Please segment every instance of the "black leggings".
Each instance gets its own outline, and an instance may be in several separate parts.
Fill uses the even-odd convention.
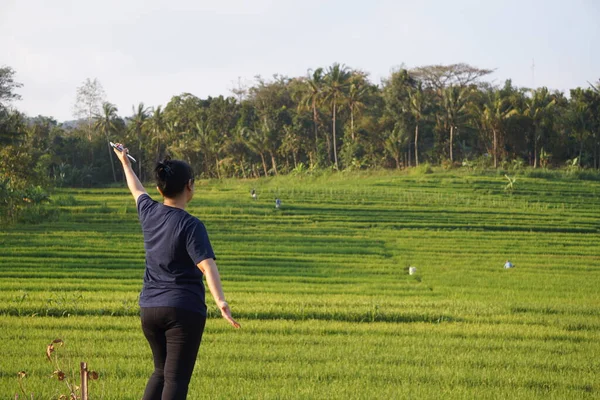
[[[141,309],[141,323],[144,334],[150,345],[153,355],[155,369],[148,382],[144,393],[143,400],[182,400],[186,399],[189,384],[193,370],[205,325],[206,319],[204,315],[183,309],[171,307],[146,307]]]

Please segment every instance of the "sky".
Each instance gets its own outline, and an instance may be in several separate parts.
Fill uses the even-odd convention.
[[[500,85],[508,78],[517,86],[534,87],[544,86],[563,91],[600,81],[600,0],[412,0],[211,0],[72,0],[0,0],[0,66],[10,66],[16,71],[15,79],[24,85],[16,92],[23,97],[12,106],[30,116],[46,115],[61,121],[72,119],[77,88],[88,78],[97,78],[102,85],[109,101],[117,106],[121,116],[131,115],[133,106],[141,102],[149,106],[166,105],[172,96],[187,92],[200,97],[231,95],[238,82],[251,86],[258,74],[267,80],[275,74],[291,77],[305,76],[308,70],[339,63],[369,73],[371,82],[378,84],[401,66],[412,68],[426,65],[464,63],[496,71],[486,79]]]

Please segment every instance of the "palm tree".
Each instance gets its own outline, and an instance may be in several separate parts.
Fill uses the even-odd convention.
[[[443,89],[442,96],[443,105],[445,112],[445,117],[446,127],[449,128],[449,151],[450,161],[454,161],[453,156],[453,148],[454,134],[455,130],[466,114],[469,94],[471,90],[469,87],[453,86],[449,86]]]
[[[408,141],[408,136],[404,129],[403,129],[398,125],[396,125],[393,130],[386,133],[383,144],[385,153],[389,155],[395,160],[397,169],[400,169],[401,165],[401,160],[404,146],[406,146]]]
[[[161,140],[164,141],[164,136],[166,129],[166,123],[164,119],[164,113],[160,105],[153,109],[152,115],[149,120],[149,128],[151,135],[151,142],[156,145],[156,159],[159,160],[161,156]]]
[[[578,141],[580,146],[579,151],[579,156],[577,157],[578,165],[581,166],[582,154],[583,156],[584,143],[592,134],[591,126],[593,119],[593,113],[589,103],[586,100],[586,92],[580,88],[571,90],[571,100],[569,104],[569,124],[572,128],[572,136]],[[592,93],[588,89],[588,93]]]
[[[409,91],[409,109],[412,115],[415,120],[414,151],[415,157],[415,165],[418,166],[419,165],[418,154],[418,144],[419,126],[424,114],[425,101],[423,89],[420,82],[417,87],[413,90]]]
[[[290,153],[291,153],[293,160],[295,169],[298,165],[297,156],[301,149],[302,141],[301,137],[294,128],[294,125],[284,125],[283,129],[285,134],[282,140],[281,145],[279,149],[280,153],[285,156]],[[286,160],[288,159],[286,156]]]
[[[117,128],[116,121],[118,117],[117,112],[118,110],[116,106],[108,102],[104,102],[102,106],[102,114],[96,114],[95,118],[94,129],[99,131],[104,134],[106,140],[110,163],[112,168],[113,176],[115,183],[117,182],[116,173],[113,161],[109,135],[114,132],[115,132]]]
[[[330,104],[332,112],[332,135],[333,143],[334,161],[336,169],[339,168],[337,156],[336,131],[336,115],[338,105],[346,99],[349,82],[349,79],[351,75],[346,66],[335,63],[328,69],[324,82],[325,101]]]
[[[207,124],[196,123],[196,133],[200,151],[204,155],[205,161],[206,174],[210,176],[210,166],[214,161],[215,170],[217,178],[221,179],[220,172],[220,156],[224,147],[224,137],[215,130],[208,128]]]
[[[550,114],[556,102],[550,95],[548,90],[545,86],[531,91],[531,97],[526,99],[526,105],[523,114],[531,119],[533,127],[533,132],[532,132],[534,148],[534,168],[537,168],[538,164],[538,146],[540,139],[542,139],[545,133],[546,126],[549,121]]]
[[[348,88],[347,99],[348,107],[350,111],[351,123],[351,137],[354,142],[355,140],[354,121],[354,117],[359,111],[365,107],[363,100],[367,93],[368,89],[365,80],[365,74],[356,72],[351,75],[349,89]]]
[[[496,90],[489,90],[481,107],[475,107],[474,114],[478,116],[482,129],[492,133],[492,149],[494,164],[494,168],[498,168],[498,137],[504,137],[504,122],[512,116],[518,114],[518,111],[513,108],[510,103],[509,98],[503,97],[500,91]]]
[[[144,129],[148,124],[149,113],[149,109],[145,107],[143,102],[138,104],[137,110],[135,107],[132,107],[133,115],[130,119],[130,124],[128,128],[129,132],[133,133],[138,143],[138,164],[138,171],[139,179],[143,182],[142,169],[143,134]]]
[[[313,114],[315,149],[315,156],[318,152],[318,122],[319,124],[318,108],[323,98],[323,86],[324,82],[323,77],[323,68],[317,68],[311,75],[310,72],[308,78],[304,81],[306,85],[306,90],[303,94],[298,108],[311,109]]]
[[[246,144],[250,150],[254,152],[260,156],[262,163],[265,176],[268,176],[268,172],[265,159],[265,156],[268,151],[269,145],[269,138],[265,135],[263,131],[259,129],[252,130],[248,128],[243,128],[245,135],[247,138]]]
[[[278,175],[276,159],[275,155],[279,146],[277,138],[277,133],[272,123],[265,116],[262,124],[260,127],[261,135],[266,138],[267,150],[271,157],[272,164],[272,168],[275,174]]]
[[[247,178],[245,170],[245,160],[247,152],[247,130],[241,127],[238,127],[229,134],[225,137],[224,150],[225,154],[231,154],[234,160],[238,160],[240,170],[244,179]]]

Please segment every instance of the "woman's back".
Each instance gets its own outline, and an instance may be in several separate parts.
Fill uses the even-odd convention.
[[[144,284],[140,298],[140,307],[179,307],[206,315],[205,296],[205,290],[203,282],[203,274],[196,265],[207,258],[215,258],[205,227],[198,219],[181,209],[164,205],[153,200],[145,193],[138,200],[138,213],[142,228],[146,253],[146,267],[144,277]]]

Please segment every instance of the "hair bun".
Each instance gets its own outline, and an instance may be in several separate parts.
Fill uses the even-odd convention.
[[[170,160],[166,159],[162,162],[158,162],[157,170],[160,174],[160,172],[164,172],[164,175],[167,177],[172,176],[174,173],[173,169],[166,163]]]

